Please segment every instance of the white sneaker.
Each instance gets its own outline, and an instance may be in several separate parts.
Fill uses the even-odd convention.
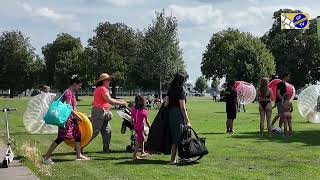
[[[43,158],[43,163],[49,165],[50,165],[54,164],[53,160],[50,158]]]

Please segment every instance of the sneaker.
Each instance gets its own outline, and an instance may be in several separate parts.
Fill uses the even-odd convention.
[[[43,158],[43,163],[49,165],[55,164],[54,163],[51,158]]]

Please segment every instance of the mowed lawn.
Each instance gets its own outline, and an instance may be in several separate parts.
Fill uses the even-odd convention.
[[[74,161],[74,151],[63,143],[55,152],[53,159],[56,163],[52,167],[52,176],[46,176],[38,172],[30,161],[24,160],[25,164],[31,168],[41,179],[314,179],[319,178],[320,170],[320,125],[316,124],[306,123],[299,114],[294,101],[295,110],[293,114],[293,137],[287,140],[282,135],[276,134],[271,138],[259,139],[259,125],[258,104],[249,104],[247,113],[239,113],[235,125],[235,135],[225,135],[225,121],[226,117],[224,103],[213,103],[210,98],[200,98],[189,98],[187,103],[188,111],[193,127],[201,137],[206,137],[206,144],[210,154],[206,156],[198,163],[186,166],[173,166],[167,165],[170,157],[163,155],[151,155],[144,161],[131,161],[132,153],[125,153],[125,147],[130,143],[128,130],[126,134],[120,134],[120,127],[122,122],[115,111],[112,123],[112,136],[111,147],[114,152],[107,154],[101,154],[102,146],[101,137],[96,138],[85,150],[87,156],[91,157],[92,161]],[[10,127],[11,133],[17,144],[17,149],[26,141],[34,142],[41,152],[45,153],[51,142],[55,139],[57,135],[32,135],[25,132],[22,117],[29,98],[16,98],[14,99],[0,99],[0,107],[17,107],[19,111],[10,113]],[[91,97],[81,97],[82,101],[79,102],[78,110],[90,114]],[[150,110],[150,120],[154,118],[156,111]],[[4,131],[3,124],[1,121],[1,134],[3,139]]]

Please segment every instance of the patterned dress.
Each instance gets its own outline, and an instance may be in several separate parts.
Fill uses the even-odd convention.
[[[73,139],[80,138],[81,136],[77,122],[74,118],[72,114],[70,114],[70,115],[66,122],[65,128],[60,128],[59,126],[58,133],[58,138],[61,139]],[[76,104],[77,106],[76,98],[73,91],[70,88],[66,90],[64,95],[62,99],[62,102],[68,101],[71,102],[71,105],[74,111],[76,111]]]

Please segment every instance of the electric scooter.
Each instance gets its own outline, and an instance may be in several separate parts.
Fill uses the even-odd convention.
[[[2,108],[4,109],[0,109],[4,114],[4,123],[5,121],[7,140],[6,138],[7,148],[6,153],[4,158],[2,164],[4,168],[8,168],[10,163],[12,162],[14,158],[14,154],[11,147],[12,142],[10,138],[9,128],[8,121],[8,112],[10,111],[14,111],[17,109],[15,108]]]

